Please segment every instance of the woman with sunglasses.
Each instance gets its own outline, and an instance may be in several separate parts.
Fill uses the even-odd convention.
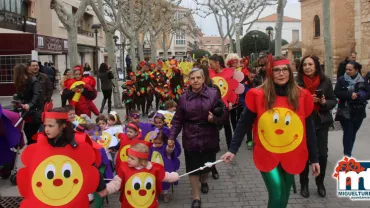
[[[251,129],[254,123],[254,138],[253,157],[255,165],[260,171],[269,194],[268,208],[279,207],[286,207],[288,203],[291,187],[294,181],[294,174],[299,174],[304,170],[308,158],[310,158],[313,173],[316,177],[320,172],[316,150],[316,144],[315,131],[311,115],[313,108],[313,101],[312,96],[308,91],[301,88],[296,84],[289,62],[285,57],[276,57],[273,59],[271,55],[268,58],[266,73],[266,80],[260,87],[249,90],[246,96],[246,105],[239,121],[228,152],[221,157],[226,162],[232,161],[236,153],[241,145],[246,133]]]
[[[266,79],[266,69],[267,57],[266,55],[257,59],[257,73],[255,77],[254,82],[255,86],[259,86],[263,84],[263,83]]]

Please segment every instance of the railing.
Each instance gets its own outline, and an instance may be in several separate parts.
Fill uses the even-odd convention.
[[[37,23],[36,19],[34,18],[23,16],[19,14],[3,10],[0,10],[0,28],[2,28],[20,31],[33,33],[37,33],[36,27],[36,23]]]
[[[94,37],[94,32],[89,31],[85,30],[81,29],[83,28],[78,27],[78,34],[84,35],[90,37]]]

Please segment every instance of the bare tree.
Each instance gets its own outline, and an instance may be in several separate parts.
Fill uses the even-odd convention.
[[[104,0],[105,5],[110,8],[112,13],[111,18],[111,22],[107,21],[105,17],[106,10],[103,6],[103,0],[91,0],[91,5],[96,15],[100,22],[102,28],[105,33],[106,46],[108,54],[108,63],[111,67],[114,77],[113,82],[115,87],[113,91],[114,105],[115,108],[123,108],[121,101],[120,96],[119,86],[117,76],[117,68],[116,63],[115,46],[113,41],[113,37],[116,31],[120,26],[121,20],[121,13],[119,5],[122,4],[121,0],[116,1],[117,5],[113,5],[112,1]],[[117,12],[115,8],[118,8]],[[112,22],[113,20],[116,22]]]
[[[216,0],[216,4],[220,5],[220,10],[226,10],[231,20],[231,26],[228,30],[230,39],[231,42],[234,31],[235,32],[236,50],[239,56],[241,56],[241,48],[240,44],[241,36],[243,29],[246,20],[249,19],[248,23],[249,25],[247,32],[251,28],[252,24],[257,20],[262,12],[268,5],[273,5],[275,0]],[[227,19],[227,23],[230,21]]]
[[[76,12],[77,13],[73,14],[72,10],[70,10],[66,9],[62,2],[59,0],[51,0],[50,3],[50,8],[54,10],[56,13],[59,19],[67,31],[68,35],[68,54],[70,62],[70,68],[72,68],[77,65],[81,64],[78,57],[79,57],[77,45],[78,27],[78,22],[82,17],[85,12],[86,9],[90,2],[90,0],[81,0],[80,3],[79,7]]]
[[[333,74],[333,55],[331,37],[331,27],[330,20],[331,22],[330,15],[330,0],[323,0],[323,11],[324,35],[325,55],[325,71],[326,75],[330,78],[332,78]]]
[[[278,0],[277,9],[277,14],[278,18],[275,26],[275,55],[277,56],[281,55],[282,39],[282,30],[284,13],[284,9],[286,5],[287,1],[288,0]]]

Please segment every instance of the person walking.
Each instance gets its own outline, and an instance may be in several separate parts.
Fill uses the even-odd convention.
[[[360,71],[361,66],[359,63],[351,61],[347,64],[346,69],[344,76],[340,77],[337,81],[334,91],[335,94],[339,100],[338,108],[335,120],[340,121],[341,125],[343,129],[343,152],[345,156],[352,157],[352,152],[357,132],[361,126],[364,118],[366,118],[366,109],[367,101],[369,98],[369,86],[364,80],[359,71]]]
[[[23,129],[27,139],[27,146],[36,142],[32,140],[32,136],[37,133],[40,127],[42,121],[41,120],[42,108],[41,103],[41,95],[42,91],[41,86],[39,80],[28,71],[26,66],[22,64],[19,64],[14,67],[13,71],[13,75],[17,96],[21,103],[22,108],[30,114],[24,118],[25,122],[24,125],[24,129]],[[38,66],[37,62],[31,62],[32,64],[36,63]]]
[[[37,61],[33,60],[29,62],[28,67],[28,72],[37,78],[41,86],[42,92],[41,91],[40,105],[43,110],[44,103],[50,102],[53,94],[53,87],[51,82],[47,75],[43,73],[40,73],[40,69]],[[49,66],[48,69],[48,70],[52,70]]]
[[[270,55],[267,62],[266,69],[266,79],[262,85],[258,88],[254,88],[249,90],[246,96],[246,106],[239,120],[228,152],[221,157],[226,162],[232,161],[241,145],[246,133],[251,129],[254,123],[254,138],[253,157],[255,165],[260,172],[265,183],[269,195],[268,208],[280,208],[287,207],[291,188],[294,181],[294,174],[299,174],[304,170],[308,157],[310,159],[314,177],[320,174],[320,167],[317,156],[316,147],[315,129],[311,115],[314,106],[312,95],[306,90],[299,87],[296,83],[289,62],[285,57],[279,56],[274,58]]]
[[[185,157],[186,173],[197,169],[203,166],[207,162],[214,162],[216,159],[216,153],[219,147],[219,133],[217,126],[222,120],[222,116],[224,112],[222,107],[218,109],[217,104],[221,102],[221,97],[216,89],[208,87],[204,84],[205,78],[203,70],[198,68],[193,68],[189,74],[190,87],[184,94],[180,96],[178,107],[172,121],[172,125],[168,143],[168,145],[174,144],[178,134],[182,131],[182,139]],[[189,179],[191,184],[193,197],[192,208],[199,208],[201,204],[199,189],[199,180],[201,184],[201,191],[204,193],[208,193],[209,189],[207,181],[210,170],[210,168],[206,168],[201,171],[197,171],[189,175]]]
[[[111,112],[112,104],[112,93],[113,85],[112,80],[114,77],[113,73],[111,71],[106,63],[102,63],[99,68],[99,76],[101,84],[101,88],[103,93],[103,98],[100,110],[101,115],[103,113],[106,102],[108,101],[108,113]]]
[[[337,101],[333,91],[333,86],[331,80],[325,75],[321,69],[319,59],[317,56],[308,55],[304,57],[299,65],[298,72],[296,79],[298,85],[303,88],[307,89],[312,94],[314,105],[314,110],[311,116],[314,122],[316,131],[318,155],[320,167],[320,174],[315,179],[319,196],[324,198],[326,195],[326,190],[324,185],[324,181],[326,170],[328,154],[328,136],[329,128],[333,122],[331,111],[336,105]],[[309,191],[308,187],[309,181],[309,161],[307,161],[306,167],[300,175],[301,191],[301,195],[307,199],[309,196]]]

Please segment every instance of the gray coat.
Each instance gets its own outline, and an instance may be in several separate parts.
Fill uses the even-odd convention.
[[[112,80],[114,77],[113,73],[110,71],[108,71],[103,73],[99,72],[99,76],[101,84],[101,89],[104,90],[112,90],[113,86]]]

